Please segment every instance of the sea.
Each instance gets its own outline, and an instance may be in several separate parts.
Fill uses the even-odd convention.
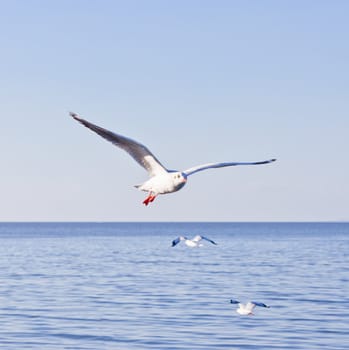
[[[0,349],[24,350],[29,349],[51,350],[60,349],[85,350],[113,349],[120,350],[168,350],[271,349],[340,350],[349,349],[349,223],[161,223],[138,223],[0,223]],[[182,242],[172,248],[171,241],[181,235],[191,238],[198,234],[215,241],[216,245],[204,240],[202,247],[190,249]],[[246,302],[255,301],[267,304],[270,308],[256,307],[251,316],[241,316],[236,311],[237,306],[230,303],[230,299]]]

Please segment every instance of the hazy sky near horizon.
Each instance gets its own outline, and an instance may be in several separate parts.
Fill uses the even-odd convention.
[[[0,1],[1,75],[1,147],[0,221],[274,221],[334,220],[349,221],[349,116],[349,21],[349,2],[345,1],[99,1],[55,1]],[[159,197],[147,208],[141,204],[146,195],[132,187],[148,178],[147,174],[130,156],[80,125],[67,114],[73,111],[96,124],[144,143],[168,168],[182,170],[201,163],[221,161],[251,161],[277,158],[278,162],[265,166],[225,168],[198,173],[190,177],[186,186],[179,192]]]

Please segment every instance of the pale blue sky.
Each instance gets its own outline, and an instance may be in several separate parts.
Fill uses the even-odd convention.
[[[349,168],[348,161],[349,139],[349,39],[349,1],[76,1],[18,1],[0,1],[1,75],[0,91],[2,131],[0,141],[1,154],[0,221],[158,221],[204,220],[213,221],[262,221],[349,220]],[[70,110],[99,125],[142,142],[169,168],[181,170],[202,163],[220,161],[251,161],[278,157],[278,162],[268,166],[227,168],[198,173],[189,178],[187,186],[177,193],[159,197],[149,208],[142,205],[145,194],[132,187],[147,178],[147,173],[125,153],[87,130],[68,116]]]

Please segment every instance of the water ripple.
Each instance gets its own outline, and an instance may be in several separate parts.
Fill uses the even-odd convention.
[[[348,329],[349,319],[348,304],[349,224],[194,224],[109,224],[0,224],[0,345],[0,349],[72,349],[76,350],[115,349],[187,350],[228,349],[274,349],[345,350],[349,341]],[[169,247],[173,234],[180,229],[194,234],[203,232],[220,244],[216,246],[206,245],[200,249],[190,250],[183,246]],[[240,317],[229,302],[231,298],[246,300],[256,299],[271,305],[270,309],[257,308],[254,317]]]

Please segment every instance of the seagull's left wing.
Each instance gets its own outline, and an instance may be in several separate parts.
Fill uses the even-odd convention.
[[[234,162],[214,163],[209,163],[193,167],[188,169],[182,172],[184,173],[188,176],[200,171],[213,168],[218,168],[231,166],[248,165],[258,165],[267,164],[276,161],[276,159],[272,159],[268,160],[255,162]]]
[[[210,242],[211,243],[215,245],[217,245],[217,243],[212,240],[207,238],[203,236],[200,237],[205,240]]]

